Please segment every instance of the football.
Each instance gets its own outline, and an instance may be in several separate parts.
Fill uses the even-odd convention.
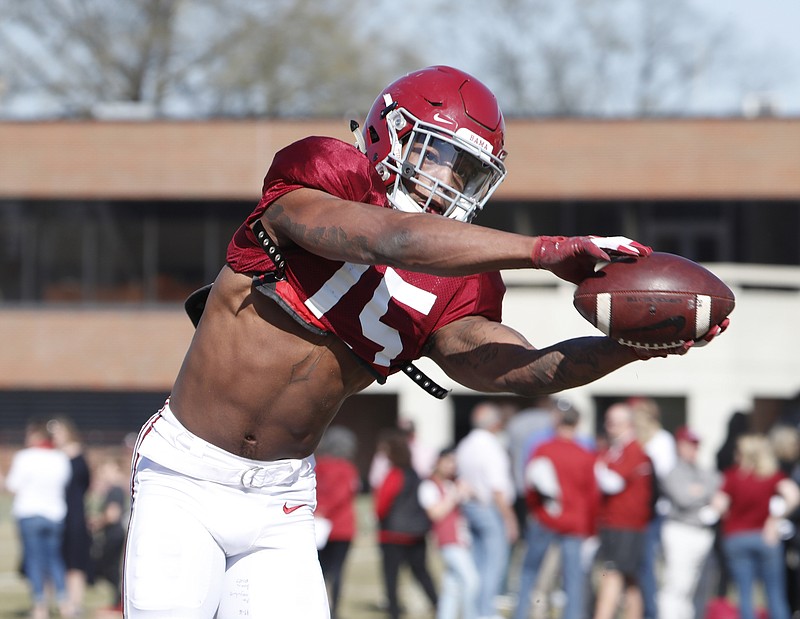
[[[574,306],[583,317],[606,335],[624,344],[649,348],[667,348],[679,345],[688,340],[700,340],[714,326],[721,323],[734,309],[735,297],[729,287],[706,268],[686,258],[673,254],[656,252],[648,257],[629,257],[615,258],[579,284],[574,294]]]

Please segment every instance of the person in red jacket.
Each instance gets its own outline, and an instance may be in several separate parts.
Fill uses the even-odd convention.
[[[604,424],[609,446],[600,453],[595,468],[598,483],[603,495],[598,516],[598,528],[600,539],[598,554],[602,567],[595,608],[595,619],[610,619],[616,615],[618,605],[624,596],[624,618],[629,619],[641,619],[643,611],[643,602],[637,579],[637,573],[644,545],[644,533],[653,513],[653,494],[654,488],[652,463],[636,439],[632,407],[626,403],[616,403],[606,411]]]
[[[594,473],[595,455],[576,440],[576,430],[581,416],[574,407],[558,412],[554,437],[539,445],[533,452],[525,470],[529,516],[526,532],[526,551],[521,568],[519,599],[514,619],[526,619],[529,615],[531,595],[541,564],[550,545],[557,542],[561,550],[562,577],[567,599],[562,615],[563,619],[580,619],[586,615],[584,605],[587,571],[582,564],[582,545],[594,532],[600,495]]]
[[[342,426],[334,425],[327,429],[316,452],[317,502],[315,517],[319,550],[319,558],[328,593],[331,617],[335,619],[340,595],[343,569],[356,529],[355,501],[361,486],[359,471],[353,462],[357,447],[355,433]]]
[[[379,541],[382,555],[385,592],[388,605],[388,613],[391,619],[398,619],[400,614],[397,589],[399,569],[406,563],[434,608],[438,600],[436,589],[427,567],[426,550],[426,535],[431,526],[431,521],[419,502],[418,495],[420,480],[412,465],[410,448],[405,434],[398,430],[387,435],[385,443],[391,468],[376,492],[375,509],[379,524]]]
[[[756,616],[753,592],[756,582],[760,579],[770,619],[789,619],[790,611],[786,589],[783,544],[780,527],[782,520],[800,504],[800,487],[781,470],[767,437],[759,434],[745,434],[739,438],[736,444],[735,464],[724,471],[722,486],[712,500],[712,507],[716,513],[722,515],[722,544],[727,566],[737,589],[739,612],[742,619],[752,619]]]

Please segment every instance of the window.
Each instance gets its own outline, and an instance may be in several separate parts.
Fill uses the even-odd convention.
[[[253,202],[113,201],[0,201],[0,303],[179,303],[194,290],[214,280],[224,261],[228,241],[254,206]],[[514,202],[494,201],[476,218],[477,225],[531,235],[625,235],[654,247],[658,251],[676,253],[698,262],[740,262],[800,265],[800,200],[771,202],[743,201],[576,201]]]
[[[0,256],[0,297],[3,302],[98,303],[123,303],[182,302],[190,292],[214,280],[224,261],[226,248],[232,234],[252,209],[252,204],[226,203],[136,202],[0,202],[0,216],[5,236]]]

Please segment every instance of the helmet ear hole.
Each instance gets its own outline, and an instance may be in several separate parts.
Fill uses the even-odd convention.
[[[380,141],[380,137],[377,131],[373,125],[370,125],[368,129],[371,144],[374,144]]]

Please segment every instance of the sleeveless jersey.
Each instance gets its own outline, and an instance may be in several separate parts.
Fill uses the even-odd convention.
[[[372,266],[329,260],[295,246],[282,249],[286,263],[286,279],[258,289],[275,300],[296,319],[313,330],[334,333],[371,367],[379,381],[419,357],[429,336],[443,326],[466,316],[478,315],[499,323],[505,287],[498,272],[461,277],[442,277],[381,266]],[[373,204],[377,208],[390,208],[382,181],[366,157],[353,146],[334,138],[310,137],[291,144],[277,153],[265,178],[261,201],[233,237],[227,250],[227,263],[236,272],[256,275],[275,271],[275,266],[257,241],[250,225],[284,194],[302,187],[318,189],[342,199]]]

